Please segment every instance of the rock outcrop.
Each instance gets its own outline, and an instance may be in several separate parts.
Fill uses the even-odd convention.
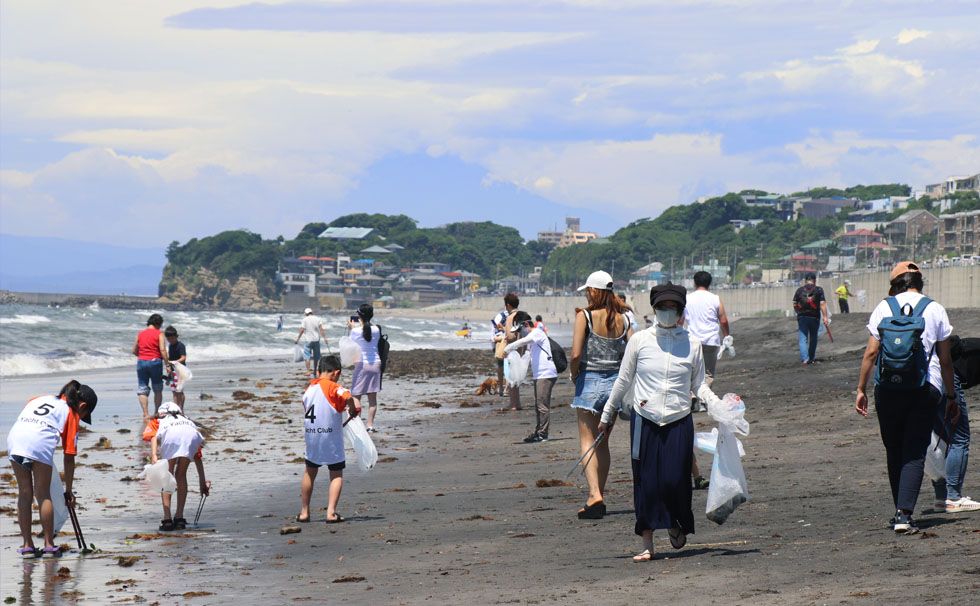
[[[159,303],[174,305],[180,308],[197,310],[212,309],[243,311],[274,311],[279,309],[279,300],[269,296],[276,291],[272,284],[264,285],[256,276],[239,276],[234,282],[226,278],[221,278],[214,272],[205,268],[175,268],[169,263],[164,269],[159,289]]]

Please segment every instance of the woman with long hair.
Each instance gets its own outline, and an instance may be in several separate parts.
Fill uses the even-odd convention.
[[[72,492],[79,420],[91,425],[91,415],[97,404],[97,395],[90,387],[72,379],[55,395],[38,396],[29,401],[12,427],[7,437],[8,455],[16,478],[18,490],[18,520],[24,544],[17,552],[24,557],[59,556],[61,551],[54,543],[54,508],[52,499],[65,499],[69,505],[75,504]],[[54,453],[60,437],[63,449],[64,495],[52,495],[50,490],[54,463]],[[32,503],[37,502],[44,540],[44,549],[38,550],[34,545],[31,529]]]
[[[373,308],[370,304],[364,303],[357,310],[358,322],[352,318],[349,322],[351,340],[361,348],[361,355],[354,367],[351,390],[357,409],[361,408],[361,398],[366,394],[369,404],[369,412],[366,428],[369,432],[375,432],[374,423],[377,407],[377,394],[381,389],[381,359],[378,348],[381,335],[380,328],[372,325]]]
[[[142,408],[144,421],[149,419],[148,403],[151,387],[154,394],[154,417],[162,402],[164,365],[170,366],[168,349],[164,333],[160,329],[164,321],[160,314],[152,313],[146,323],[147,328],[138,333],[131,353],[138,357],[137,369],[138,381],[138,395],[140,404]]]
[[[627,309],[613,291],[612,277],[606,272],[598,271],[592,273],[579,291],[585,291],[588,303],[584,309],[576,309],[571,358],[568,363],[571,377],[575,384],[575,396],[571,406],[576,410],[582,455],[596,442],[600,415],[618,376],[621,359],[625,344],[633,334],[629,321],[623,312]],[[610,455],[607,435],[595,447],[595,451],[584,467],[589,493],[585,506],[577,512],[580,519],[601,519],[606,513],[603,495],[610,467]]]
[[[922,319],[924,325],[918,343],[913,343],[911,364],[916,376],[901,371],[893,364],[880,364],[874,387],[875,405],[881,436],[886,452],[887,469],[895,511],[889,525],[896,533],[913,534],[919,530],[911,516],[918,497],[924,471],[925,458],[936,416],[940,414],[949,425],[957,425],[960,414],[955,391],[949,339],[952,329],[945,309],[937,302],[922,295],[924,281],[918,265],[912,262],[900,262],[891,272],[889,296],[879,303],[871,315],[867,327],[869,336],[862,362],[857,388],[855,408],[860,415],[867,417],[868,411],[867,385],[876,362],[883,351],[881,339],[888,326],[882,321],[899,315]]]

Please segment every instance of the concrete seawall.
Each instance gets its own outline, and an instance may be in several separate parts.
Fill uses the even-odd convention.
[[[980,266],[962,266],[928,270],[924,272],[926,294],[948,308],[980,308]],[[729,318],[772,315],[783,316],[793,313],[791,301],[798,286],[769,287],[714,290],[721,297]],[[848,273],[852,292],[866,291],[864,298],[853,297],[849,300],[851,312],[870,312],[879,301],[887,296],[889,277],[888,272]],[[522,295],[520,308],[532,314],[541,314],[546,321],[572,321],[575,308],[585,306],[584,296],[548,297]],[[652,315],[648,292],[627,293],[628,301],[641,319],[643,315]],[[503,307],[500,297],[482,297],[471,300],[469,308],[488,311],[488,317]],[[824,288],[832,314],[838,313],[837,299],[833,292],[844,280],[821,279],[816,283]]]

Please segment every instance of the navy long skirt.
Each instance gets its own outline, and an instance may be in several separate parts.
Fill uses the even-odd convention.
[[[664,426],[660,426],[638,415],[634,411],[631,420],[631,445],[636,435],[635,423],[642,423],[639,434],[639,459],[632,459],[634,486],[634,504],[636,517],[635,532],[639,536],[646,530],[669,529],[679,525],[684,534],[693,534],[695,530],[692,508],[692,486],[691,473],[693,453],[694,427],[691,415]]]

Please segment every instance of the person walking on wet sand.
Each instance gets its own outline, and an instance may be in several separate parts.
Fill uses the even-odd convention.
[[[514,325],[513,321],[519,306],[519,297],[514,293],[508,293],[504,298],[505,306],[508,313],[504,322],[503,342],[505,347],[519,338],[513,330]],[[519,385],[514,385],[508,387],[509,403],[509,408],[513,411],[522,410]],[[517,348],[519,354],[523,355],[523,348]],[[500,363],[502,369],[502,359]]]
[[[503,373],[505,355],[503,351],[507,344],[505,337],[506,321],[509,315],[516,311],[519,305],[519,299],[515,293],[508,293],[504,298],[504,303],[505,309],[494,316],[491,321],[492,327],[492,342],[494,353],[498,383],[498,395],[503,396],[506,383]]]
[[[651,289],[651,303],[657,319],[657,325],[634,336],[627,345],[617,380],[602,412],[599,431],[608,431],[618,408],[628,393],[632,395],[631,426],[631,446],[634,489],[635,533],[642,537],[643,550],[632,559],[637,562],[653,560],[653,531],[666,528],[672,546],[678,550],[686,544],[688,534],[695,533],[690,476],[694,442],[694,428],[689,397],[692,391],[711,407],[721,402],[705,383],[704,363],[699,342],[678,324],[686,304],[686,288],[668,283]]]
[[[295,521],[302,523],[310,523],[310,506],[314,483],[320,467],[327,465],[330,477],[326,523],[338,523],[346,521],[336,510],[342,490],[345,458],[342,414],[346,408],[350,417],[358,416],[360,410],[350,392],[337,383],[341,373],[340,361],[333,355],[321,358],[317,367],[318,377],[307,389],[303,396],[306,453],[305,468],[301,491],[301,510]]]
[[[295,341],[296,345],[305,334],[303,353],[308,379],[311,375],[311,361],[312,359],[314,371],[318,362],[321,358],[320,345],[320,338],[322,337],[325,344],[328,343],[320,318],[314,315],[311,308],[304,309],[304,318],[302,322],[300,331]]]
[[[367,432],[375,432],[374,423],[378,407],[377,395],[381,388],[381,358],[379,347],[381,340],[381,332],[380,327],[370,324],[373,317],[373,308],[370,304],[364,303],[357,310],[358,321],[349,320],[350,339],[361,348],[361,354],[356,363],[353,372],[351,391],[354,396],[357,408],[361,408],[361,400],[366,395],[368,399],[369,410],[366,428]]]
[[[889,296],[877,305],[866,324],[869,335],[859,375],[855,405],[857,412],[866,418],[868,414],[867,383],[876,364],[874,395],[881,437],[886,451],[887,470],[896,513],[889,523],[896,533],[914,534],[919,530],[912,516],[922,483],[925,459],[936,414],[941,414],[947,424],[957,425],[960,413],[956,395],[949,339],[952,329],[946,311],[941,304],[922,295],[924,281],[918,265],[912,262],[901,262],[891,272]]]
[[[799,287],[793,297],[794,309],[797,313],[798,327],[798,344],[803,366],[814,363],[818,336],[819,322],[822,315],[824,324],[829,330],[829,317],[823,289],[815,284],[816,280],[816,274],[811,272],[806,274],[804,286]]]
[[[605,270],[592,273],[579,291],[585,291],[588,303],[585,308],[576,310],[571,357],[569,361],[569,369],[576,388],[572,406],[576,411],[581,454],[585,455],[599,436],[599,416],[618,377],[621,356],[626,342],[633,334],[622,303],[612,290],[613,279]],[[577,512],[580,519],[601,519],[607,513],[603,497],[610,467],[608,435],[595,446],[595,451],[586,465],[585,472],[589,493],[585,506]]]
[[[146,323],[148,327],[139,333],[132,349],[132,354],[138,357],[137,369],[138,381],[138,395],[143,414],[143,419],[147,420],[150,416],[148,409],[149,395],[152,387],[154,395],[154,416],[162,401],[164,365],[169,366],[169,356],[165,338],[163,333],[160,329],[163,323],[162,315],[154,313],[150,315]]]
[[[8,454],[18,487],[18,501],[17,516],[24,545],[17,551],[22,557],[60,556],[60,548],[54,544],[54,510],[53,499],[64,499],[69,506],[74,506],[75,498],[72,491],[77,450],[77,438],[80,421],[91,425],[91,415],[96,407],[98,399],[94,391],[88,386],[72,379],[55,395],[38,396],[29,401],[14,423],[7,437]],[[64,494],[52,495],[50,490],[54,463],[54,453],[60,437],[63,450]],[[39,550],[34,546],[31,524],[33,500],[37,503],[45,548]]]
[[[543,442],[548,440],[550,421],[550,406],[552,390],[557,380],[558,373],[552,357],[550,340],[542,327],[535,326],[528,313],[520,311],[515,314],[513,331],[522,337],[507,345],[505,351],[509,353],[520,347],[527,346],[531,348],[530,359],[531,370],[534,382],[534,393],[537,422],[534,431],[523,442],[530,443]]]
[[[720,297],[708,290],[712,280],[711,274],[705,271],[699,271],[694,274],[693,279],[696,289],[687,295],[683,318],[683,325],[691,335],[701,343],[702,356],[705,366],[705,382],[710,388],[714,378],[718,351],[722,344],[722,336],[726,345],[733,345],[733,339],[730,335],[728,320]],[[706,410],[703,403],[699,403],[699,411]]]

